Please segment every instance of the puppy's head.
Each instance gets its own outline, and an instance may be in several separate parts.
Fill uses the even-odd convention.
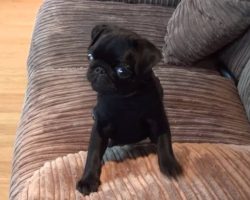
[[[137,90],[141,82],[146,80],[144,78],[152,73],[152,67],[161,60],[161,52],[151,43],[147,40],[142,38],[135,33],[128,30],[111,25],[98,25],[93,28],[91,35],[91,43],[88,50],[88,57],[90,64],[88,71],[87,76],[94,90],[102,94],[128,94]]]

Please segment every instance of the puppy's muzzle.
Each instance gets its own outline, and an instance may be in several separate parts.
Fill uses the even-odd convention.
[[[101,60],[95,60],[91,62],[91,66],[90,66],[92,69],[94,74],[97,75],[102,75],[107,74],[108,71],[110,67],[107,63]]]

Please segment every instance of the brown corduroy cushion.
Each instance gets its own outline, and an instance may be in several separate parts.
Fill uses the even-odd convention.
[[[87,49],[90,43],[90,37],[92,28],[97,24],[102,23],[111,23],[122,26],[138,33],[153,42],[160,50],[164,44],[165,27],[167,26],[168,20],[171,16],[175,8],[164,7],[145,4],[128,4],[116,2],[106,2],[82,0],[75,0],[71,1],[61,0],[46,0],[42,6],[38,15],[30,51],[28,62],[28,69],[30,74],[35,69],[54,68],[68,68],[87,67],[83,64],[87,62]]]
[[[185,65],[193,63],[215,52],[231,42],[245,30],[250,24],[250,1],[224,0],[182,0],[179,4],[168,23],[167,32],[165,39],[166,44],[163,50],[165,62],[177,64],[185,64]]]
[[[46,163],[43,167],[36,171],[27,184],[17,200],[49,199],[54,200],[69,199],[67,200],[83,199],[94,200],[98,199],[109,200],[117,199],[154,200],[168,200],[199,199],[204,200],[225,199],[235,199],[248,200],[250,196],[250,150],[248,146],[240,146],[217,144],[175,144],[174,149],[177,157],[184,169],[184,174],[176,180],[168,178],[161,174],[159,170],[154,148],[143,146],[132,147],[126,146],[121,148],[117,147],[108,150],[104,157],[105,163],[102,169],[101,178],[102,183],[97,193],[93,193],[89,196],[82,196],[75,188],[76,182],[80,179],[86,160],[86,153],[82,152],[75,154],[71,154]]]
[[[147,38],[159,48],[163,47],[163,39],[167,22],[173,12],[173,8],[167,8],[142,4],[125,4],[113,2],[107,2],[80,0],[46,0],[40,10],[33,36],[28,64],[28,75],[29,79],[25,103],[18,131],[14,149],[12,176],[10,190],[10,199],[14,200],[23,188],[26,180],[32,176],[33,172],[42,166],[45,162],[60,156],[86,149],[92,124],[91,110],[95,102],[95,94],[90,88],[85,76],[87,64],[86,53],[89,43],[91,30],[96,23],[105,22],[112,22],[133,30]],[[170,68],[169,71],[165,71],[166,66],[161,63],[156,71],[163,82],[168,113],[173,135],[174,141],[210,141],[215,142],[219,141],[238,144],[249,144],[249,128],[242,105],[239,100],[236,88],[231,82],[220,77],[212,70],[203,69],[198,72],[192,67],[186,70]],[[183,82],[188,87],[183,87]]]
[[[173,140],[177,142],[205,142],[241,144],[249,144],[250,140],[250,125],[247,120],[246,115],[239,98],[237,90],[233,82],[216,75],[207,75],[196,72],[191,72],[181,69],[169,69],[162,68],[154,70],[160,79],[164,90],[164,103],[169,119],[173,136]]]
[[[241,98],[242,102],[244,105],[249,121],[250,123],[250,58],[244,69],[241,75],[238,86],[239,93]]]
[[[13,168],[10,189],[10,200],[15,199],[17,195],[23,187],[25,182],[32,174],[35,170],[41,166],[44,162],[66,154],[82,150],[86,150],[92,122],[91,110],[95,102],[95,94],[88,85],[83,68],[87,68],[87,48],[90,42],[90,34],[93,27],[99,23],[112,23],[120,25],[133,30],[147,38],[160,48],[162,47],[164,39],[165,27],[174,10],[173,8],[144,4],[128,4],[116,2],[106,2],[82,0],[45,0],[38,14],[35,28],[33,34],[28,62],[28,75],[29,81],[26,95],[26,99],[19,127],[18,126],[16,142],[14,149]]]
[[[11,184],[11,198],[12,200],[23,187],[26,180],[32,175],[35,170],[41,166],[47,161],[63,155],[87,149],[92,123],[91,113],[96,100],[95,94],[90,87],[86,79],[86,69],[82,68],[66,69],[62,68],[60,69],[50,69],[38,70],[30,75],[30,80],[26,95],[26,100],[19,128],[18,127],[13,160],[13,168]],[[177,142],[205,142],[243,144],[250,144],[250,137],[249,133],[250,127],[246,117],[245,112],[238,96],[237,90],[232,82],[216,75],[208,75],[197,72],[191,72],[187,70],[170,68],[171,69],[161,68],[154,70],[160,78],[165,92],[164,101],[165,106],[169,119],[173,136],[173,141]]]
[[[221,51],[219,57],[221,61],[224,65],[228,67],[238,81],[242,71],[250,59],[250,27],[247,32],[234,42],[225,48]]]

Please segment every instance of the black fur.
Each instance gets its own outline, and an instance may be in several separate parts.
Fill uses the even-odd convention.
[[[85,169],[82,177],[77,186],[78,190],[86,195],[97,190],[100,183],[101,161],[108,144],[115,145],[119,145],[135,143],[147,138],[157,145],[157,151],[160,170],[166,175],[175,177],[176,175],[181,173],[182,169],[176,160],[172,149],[171,136],[168,122],[162,101],[163,91],[159,80],[154,74],[152,68],[161,58],[161,53],[154,45],[147,40],[142,38],[134,32],[111,25],[97,25],[92,31],[91,36],[92,40],[89,51],[91,61],[87,76],[94,90],[98,92],[97,104],[93,111],[95,122],[92,130]]]

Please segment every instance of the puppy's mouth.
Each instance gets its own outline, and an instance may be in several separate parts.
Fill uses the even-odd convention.
[[[91,82],[92,88],[96,91],[100,93],[106,93],[104,94],[111,93],[112,93],[116,91],[117,90],[113,82],[108,76],[108,75],[104,74],[106,75],[100,75],[95,77]]]
[[[99,93],[106,94],[114,93],[117,89],[115,86],[114,81],[112,78],[112,77],[113,76],[108,74],[106,69],[103,67],[99,65],[95,66],[97,67],[90,67],[87,75],[88,79],[91,84],[92,88]]]

